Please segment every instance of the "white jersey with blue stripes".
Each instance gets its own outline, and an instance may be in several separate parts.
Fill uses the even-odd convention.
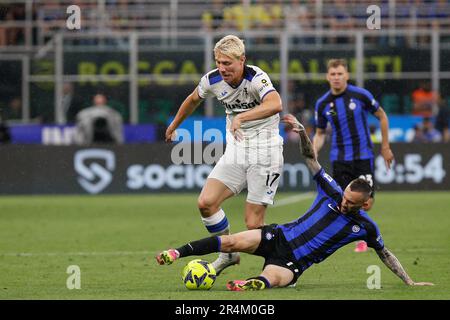
[[[261,104],[265,96],[272,91],[276,91],[268,75],[258,67],[251,65],[244,65],[244,77],[240,84],[234,87],[223,80],[217,68],[203,76],[197,88],[198,93],[201,98],[214,97],[224,106],[227,117],[227,143],[244,146],[278,146],[283,144],[283,140],[279,134],[279,122],[280,118],[278,114],[262,119],[255,120],[242,123],[241,128],[244,138],[242,142],[237,142],[228,131],[234,116],[242,112],[245,112],[254,108]]]

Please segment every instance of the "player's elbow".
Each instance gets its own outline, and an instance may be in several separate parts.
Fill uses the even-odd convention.
[[[283,108],[282,107],[281,101],[280,103],[277,103],[273,105],[274,114],[276,114],[282,112]]]

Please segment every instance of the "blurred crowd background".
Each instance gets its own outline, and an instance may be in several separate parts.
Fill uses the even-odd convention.
[[[257,64],[271,75],[275,85],[283,94],[285,112],[294,113],[312,128],[315,101],[327,90],[324,74],[327,58],[347,58],[351,61],[352,82],[370,89],[390,115],[418,117],[411,128],[415,134],[408,139],[415,142],[450,141],[448,131],[450,91],[450,66],[447,60],[450,53],[450,0],[383,0],[379,1],[309,0],[244,0],[240,1],[160,0],[144,1],[106,0],[54,1],[0,1],[0,109],[2,137],[9,142],[6,128],[16,125],[41,124],[75,125],[79,112],[94,105],[95,96],[104,95],[104,104],[119,113],[123,123],[131,125],[150,124],[156,126],[155,140],[161,139],[167,122],[174,115],[183,99],[195,86],[202,74],[214,67],[211,49],[216,39],[233,32],[245,39],[249,63]],[[75,4],[81,9],[81,30],[69,30],[66,23],[69,16],[66,9]],[[374,4],[381,9],[381,30],[369,30],[367,8]],[[223,117],[223,107],[210,102],[197,110],[195,116]],[[283,71],[283,53],[285,48],[287,69]],[[358,43],[357,32],[363,32],[363,41]],[[64,37],[58,52],[58,34]],[[135,43],[130,34],[138,35]],[[133,78],[131,71],[134,65],[136,72]],[[375,141],[377,127],[373,127]],[[133,92],[133,85],[139,89]]]

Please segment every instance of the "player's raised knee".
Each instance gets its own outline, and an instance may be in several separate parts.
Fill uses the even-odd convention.
[[[199,210],[203,213],[211,214],[217,211],[217,206],[216,202],[213,198],[213,197],[202,195],[200,195],[197,201],[197,203]]]

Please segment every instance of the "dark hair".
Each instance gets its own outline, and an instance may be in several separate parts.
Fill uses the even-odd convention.
[[[359,178],[352,180],[349,185],[351,191],[363,193],[367,199],[371,196],[373,190],[368,181],[362,178]]]
[[[336,68],[340,66],[343,66],[347,71],[348,69],[348,65],[346,60],[344,59],[330,59],[327,64],[327,70],[329,70],[331,68]]]
[[[114,139],[109,129],[108,123],[106,119],[102,117],[98,117],[93,123],[93,142],[96,143],[113,143]]]

